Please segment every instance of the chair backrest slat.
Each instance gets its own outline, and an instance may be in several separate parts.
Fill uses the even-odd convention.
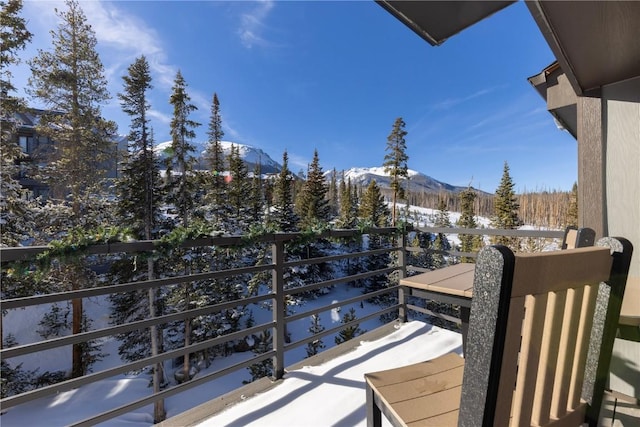
[[[571,289],[566,292],[566,310],[562,322],[564,326],[558,348],[558,368],[559,374],[556,379],[553,390],[554,399],[551,408],[551,416],[555,418],[561,418],[566,414],[569,400],[569,392],[572,384],[571,379],[576,377],[572,373],[575,360],[576,348],[578,337],[581,314],[582,300],[584,294],[584,288],[578,289]]]

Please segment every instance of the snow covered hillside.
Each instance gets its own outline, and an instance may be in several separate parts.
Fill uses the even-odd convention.
[[[231,151],[232,144],[239,149],[240,156],[247,165],[249,172],[253,172],[255,166],[260,164],[262,174],[273,174],[281,171],[281,165],[275,161],[266,153],[261,149],[249,145],[226,141],[221,141],[224,156],[228,157]],[[206,143],[202,142],[195,142],[198,162],[197,169],[209,169],[204,160],[206,151]],[[154,150],[160,158],[166,158],[171,151],[172,141],[166,141],[155,146]]]
[[[261,149],[250,145],[221,140],[224,156],[229,156],[232,144],[238,147],[241,157],[247,165],[249,172],[253,172],[255,166],[260,164],[262,174],[274,174],[279,172],[282,166]],[[374,179],[381,188],[386,189],[390,188],[390,178],[381,165],[380,167],[353,167],[344,171],[344,179],[351,179],[352,183],[365,187]],[[445,191],[457,193],[467,187],[454,186],[435,179],[423,173],[413,170],[409,170],[409,190],[416,192],[436,192]],[[197,163],[196,169],[208,169],[205,159],[206,143],[196,141]],[[171,141],[166,141],[157,145],[154,150],[160,158],[166,158],[171,152]],[[326,180],[328,180],[331,173],[330,167],[324,167]],[[338,171],[338,183],[342,178],[342,171]]]
[[[344,171],[344,180],[351,179],[352,183],[366,187],[374,178],[378,186],[385,189],[390,188],[390,175],[384,171],[384,167],[355,167]],[[435,192],[437,193],[441,191],[456,192],[466,189],[465,187],[454,186],[437,180],[420,172],[408,169],[409,177],[409,190],[415,192]],[[339,182],[342,178],[342,174],[339,172],[337,178]],[[327,175],[332,172],[324,174]]]

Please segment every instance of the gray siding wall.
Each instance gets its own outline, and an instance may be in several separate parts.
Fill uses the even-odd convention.
[[[606,176],[606,209],[607,215],[606,222],[608,229],[606,234],[613,236],[624,236],[631,241],[635,249],[631,264],[630,279],[636,282],[640,282],[640,76],[633,79],[607,86],[602,88],[603,124],[603,134],[605,142]]]

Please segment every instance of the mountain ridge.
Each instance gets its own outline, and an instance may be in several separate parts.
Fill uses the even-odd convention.
[[[232,144],[238,148],[240,156],[247,165],[248,170],[252,172],[259,163],[262,174],[278,174],[282,168],[281,164],[271,158],[268,153],[259,148],[250,145],[228,141],[220,141],[224,156],[228,157],[231,151]],[[351,179],[352,183],[367,187],[374,178],[380,189],[390,189],[390,177],[381,165],[372,167],[354,167],[341,171],[337,171],[336,181],[340,182],[342,178]],[[456,186],[440,181],[421,172],[409,169],[409,191],[416,192],[448,192],[457,193],[469,187],[463,186]],[[198,155],[196,169],[204,170],[208,168],[205,158],[206,150],[206,143],[195,143]],[[155,146],[154,151],[161,157],[166,157],[170,151],[171,141],[166,141]],[[333,170],[324,171],[324,177],[329,180]]]

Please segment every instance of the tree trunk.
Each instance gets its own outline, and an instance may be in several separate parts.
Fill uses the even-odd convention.
[[[160,393],[160,387],[164,374],[163,366],[161,362],[155,364],[153,372],[153,386],[154,394]],[[164,405],[164,399],[161,399],[154,402],[154,423],[158,423],[166,419],[166,413]],[[152,356],[159,355],[158,334],[157,326],[153,325],[150,327],[151,341],[151,350]],[[152,286],[148,291],[150,319],[156,317],[155,302],[155,290]],[[154,269],[153,260],[149,259],[148,262],[148,279],[153,280],[155,276],[154,273]]]
[[[83,360],[82,343],[77,343],[72,345],[72,378],[80,377],[84,375]],[[83,308],[82,303],[82,299],[72,299],[72,334],[74,335],[82,332],[82,312]],[[80,289],[77,283],[77,280],[73,280],[73,291]]]

